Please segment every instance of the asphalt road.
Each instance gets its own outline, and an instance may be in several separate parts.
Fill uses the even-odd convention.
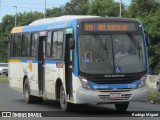
[[[103,117],[114,117],[118,119],[120,118],[118,117],[123,117],[127,116],[130,117],[131,113],[138,111],[143,113],[143,111],[148,111],[149,113],[152,111],[160,111],[160,105],[156,104],[154,104],[139,102],[130,103],[128,110],[124,113],[120,113],[116,112],[114,105],[79,105],[74,108],[75,111],[71,112],[61,112],[61,110],[58,102],[49,100],[45,100],[43,103],[39,104],[26,104],[24,101],[24,99],[23,94],[20,93],[11,89],[7,83],[0,83],[0,111],[42,111],[47,111],[49,114],[51,111],[51,114],[57,114],[54,116],[58,118],[56,119],[61,119],[58,117],[65,117],[65,120],[70,119],[67,117],[71,117],[73,120],[73,117],[78,117],[78,118],[82,117],[88,120],[88,118],[92,119],[93,120],[97,117],[99,117],[98,120],[101,119],[103,119]],[[131,120],[134,119],[136,120],[138,118],[132,117]],[[94,117],[95,118],[94,119],[90,118],[90,117]],[[148,118],[144,120],[147,120],[152,118]],[[160,118],[153,118],[158,120]],[[0,120],[2,119],[1,117]]]

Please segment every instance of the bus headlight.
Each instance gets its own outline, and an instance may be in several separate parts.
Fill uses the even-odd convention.
[[[82,84],[82,86],[84,89],[91,90],[91,88],[90,84],[89,84],[87,79],[83,77],[79,76],[81,77],[79,77]]]
[[[140,81],[140,85],[139,83],[138,88],[142,88],[144,85],[145,87],[147,75],[145,73],[145,75],[141,77]]]

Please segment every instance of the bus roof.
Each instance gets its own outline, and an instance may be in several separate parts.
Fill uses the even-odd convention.
[[[74,20],[82,19],[86,19],[93,20],[93,18],[99,20],[104,19],[108,18],[107,19],[113,20],[117,19],[115,20],[125,20],[129,21],[134,19],[123,18],[111,17],[112,18],[108,17],[93,16],[83,15],[66,15],[64,16],[51,18],[41,19],[34,21],[27,26],[15,27],[12,29],[11,33],[15,33],[28,32],[33,32],[53,29],[60,28],[71,27],[73,23]]]
[[[94,16],[80,15],[64,15],[66,16],[55,17],[51,18],[41,19],[34,21],[28,25],[35,25],[44,24],[56,22],[64,20],[69,21],[67,20],[79,19],[86,18],[90,18],[101,17],[99,16]]]
[[[58,28],[62,28],[66,27],[66,25],[69,21],[83,18],[93,18],[98,17],[100,16],[96,16],[80,15],[65,15],[65,16],[50,18],[41,19],[34,21],[27,26],[15,27],[12,29],[11,33],[17,33],[26,32],[30,32],[44,30],[52,29],[56,28],[60,27]],[[59,27],[56,27],[57,26]]]

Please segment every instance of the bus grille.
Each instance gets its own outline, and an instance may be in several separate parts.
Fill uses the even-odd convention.
[[[136,79],[125,79],[127,78],[123,79],[125,78],[122,79],[118,78],[120,79],[115,79],[111,80],[113,79],[109,80],[104,79],[94,80],[91,81],[97,84],[121,84],[132,83],[138,80]]]
[[[116,101],[120,101],[125,100],[126,101],[130,99],[132,95],[133,94],[122,94],[121,97],[112,97],[111,99],[110,95],[99,95],[99,99],[105,102],[108,101],[112,100]]]

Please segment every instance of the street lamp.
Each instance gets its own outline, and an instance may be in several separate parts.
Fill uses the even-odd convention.
[[[15,8],[16,8],[15,21],[15,26],[16,28],[17,20],[17,6],[11,6]]]

